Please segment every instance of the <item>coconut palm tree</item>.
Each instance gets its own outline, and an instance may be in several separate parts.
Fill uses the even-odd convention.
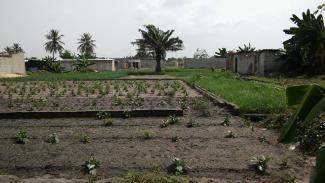
[[[289,47],[293,48],[299,51],[302,57],[302,60],[310,66],[310,70],[314,73],[311,74],[324,73],[325,71],[325,29],[323,16],[320,14],[317,15],[310,13],[310,10],[308,10],[302,14],[301,20],[297,15],[293,15],[291,19],[298,27],[292,27],[283,31],[287,34],[292,35],[292,37],[283,43],[285,47]]]
[[[14,43],[13,46],[10,47],[8,46],[5,48],[4,49],[7,53],[12,54],[14,54],[24,52],[24,51],[21,47],[19,43]]]
[[[86,56],[88,58],[89,56],[93,56],[95,47],[96,47],[95,42],[95,41],[96,40],[92,39],[92,35],[89,33],[85,33],[81,35],[80,39],[78,39],[78,45],[79,43],[78,49],[82,55]]]
[[[20,53],[25,51],[21,48],[21,47],[19,43],[14,43],[12,47],[13,52],[16,53]]]
[[[172,30],[164,31],[153,25],[145,25],[145,30],[139,29],[140,34],[141,32],[142,38],[140,39],[135,40],[137,41],[131,43],[138,46],[138,52],[141,48],[142,51],[152,52],[156,60],[156,72],[161,72],[161,66],[160,64],[161,60],[165,58],[167,51],[175,51],[182,50],[183,46],[183,41],[181,40],[177,37],[171,37],[174,32],[174,30]]]
[[[44,45],[46,51],[52,53],[53,55],[53,59],[55,58],[55,54],[58,53],[60,53],[63,49],[64,42],[62,41],[62,37],[65,35],[60,34],[58,30],[52,29],[51,29],[48,34],[45,35],[45,36],[48,41]]]

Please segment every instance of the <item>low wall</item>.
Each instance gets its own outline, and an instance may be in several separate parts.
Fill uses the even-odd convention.
[[[184,61],[184,68],[210,68],[225,69],[226,67],[226,58],[217,58],[201,59],[185,58]]]
[[[0,58],[0,74],[20,74],[24,75],[26,74],[25,67],[24,54],[22,53],[17,53],[19,54],[7,55],[1,55]]]

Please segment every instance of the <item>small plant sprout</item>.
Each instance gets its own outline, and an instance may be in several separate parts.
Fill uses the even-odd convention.
[[[125,110],[123,111],[124,117],[125,118],[130,118],[131,116],[131,111],[129,110]]]
[[[80,138],[80,141],[85,144],[90,143],[90,137],[88,135],[84,134],[82,134]]]
[[[97,169],[100,165],[100,161],[98,161],[94,155],[95,154],[91,154],[89,158],[85,161],[84,168],[85,172],[93,176],[96,176],[97,172]]]
[[[245,121],[242,121],[240,126],[243,128],[250,128],[252,126],[250,121],[246,119],[243,120]]]
[[[210,116],[209,105],[207,102],[203,101],[195,101],[193,105],[193,108],[200,111],[202,113],[202,117],[203,116],[207,117]]]
[[[262,155],[262,156],[253,157],[251,160],[252,165],[255,169],[257,173],[264,174],[265,174],[267,167],[268,169],[268,164],[271,159],[271,157],[266,157]]]
[[[59,143],[59,139],[57,134],[55,133],[53,133],[49,135],[48,142],[52,144],[58,144]]]
[[[193,128],[198,126],[194,120],[192,119],[190,119],[188,123],[186,125],[187,128]]]
[[[21,144],[25,144],[28,140],[27,134],[26,131],[22,130],[19,130],[16,134],[16,143]]]
[[[266,138],[265,136],[262,136],[258,138],[260,143],[264,144],[268,144],[269,143]]]
[[[160,128],[167,128],[169,124],[168,120],[163,120],[160,125]]]
[[[147,129],[146,128],[143,132],[144,139],[149,140],[147,139],[152,139],[153,137],[153,132],[151,130]]]
[[[174,132],[172,137],[171,140],[173,143],[177,142],[178,141],[178,137],[176,133]]]
[[[227,115],[224,120],[225,121],[220,124],[223,126],[230,126],[230,119],[229,115]]]
[[[224,137],[227,138],[237,138],[237,135],[231,131],[228,131],[226,136]]]
[[[168,119],[169,124],[173,125],[174,124],[178,123],[179,122],[179,118],[176,117],[176,115],[171,115],[173,116],[169,116]]]
[[[101,111],[96,114],[96,115],[99,120],[101,120],[106,119],[110,117],[110,114],[106,112]]]
[[[289,168],[288,161],[289,161],[287,156],[286,155],[283,159],[282,158],[280,163],[281,169],[288,169]]]
[[[113,120],[110,118],[106,118],[108,119],[104,119],[104,126],[109,127],[113,125]]]
[[[178,176],[181,175],[185,174],[186,172],[186,165],[185,161],[182,160],[176,157],[175,157],[173,158],[172,159],[172,163],[171,167],[173,168],[172,170],[174,174]]]

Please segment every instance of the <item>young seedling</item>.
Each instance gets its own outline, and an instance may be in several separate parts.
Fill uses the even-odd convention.
[[[207,102],[203,101],[195,101],[194,106],[193,105],[194,109],[198,110],[203,114],[201,115],[206,117],[210,116],[209,105]]]
[[[171,165],[173,173],[178,176],[181,175],[185,174],[186,172],[186,165],[185,161],[182,160],[176,157],[175,157],[173,158],[172,159],[172,165]]]
[[[59,143],[59,139],[57,134],[55,133],[53,133],[49,135],[48,142],[52,144],[58,144]]]
[[[244,128],[250,128],[252,126],[250,121],[249,121],[245,119],[245,120],[241,122],[241,127]]]
[[[176,115],[171,115],[173,116],[169,116],[168,119],[169,124],[173,125],[174,124],[178,123],[179,122],[179,118],[176,117]]]
[[[193,128],[198,126],[194,120],[192,119],[190,119],[188,123],[186,125],[187,128]]]
[[[26,131],[20,130],[16,133],[16,143],[21,144],[25,144],[28,140],[27,134]]]
[[[80,141],[85,144],[90,143],[90,137],[88,135],[82,134],[84,135],[81,135]]]
[[[113,120],[110,118],[106,118],[108,119],[104,119],[104,126],[109,127],[113,125]]]
[[[225,126],[230,126],[230,119],[229,115],[227,115],[224,120],[225,121],[221,123],[221,125],[227,127]]]
[[[227,138],[237,138],[237,135],[231,131],[228,131],[226,136],[224,137]]]
[[[178,137],[176,133],[174,133],[171,139],[172,142],[174,143],[178,141]]]
[[[268,167],[268,164],[271,159],[271,157],[266,157],[262,155],[262,156],[253,157],[251,160],[252,165],[255,169],[257,173],[262,174],[264,175]]]
[[[289,167],[288,162],[288,158],[286,155],[281,161],[280,163],[281,169],[288,169]]]
[[[96,115],[99,120],[101,120],[106,119],[110,117],[110,114],[109,113],[100,111],[100,113],[99,111]]]
[[[153,132],[151,130],[147,129],[146,128],[143,132],[144,139],[149,140],[147,139],[152,139],[153,137]]]
[[[97,169],[100,165],[100,161],[98,161],[94,155],[95,154],[91,154],[89,158],[86,160],[84,166],[83,164],[85,172],[93,176],[96,176],[97,172]]]
[[[168,120],[163,120],[160,125],[160,128],[167,128],[169,124]]]
[[[268,144],[269,143],[266,138],[265,136],[262,136],[258,138],[260,143],[264,144]]]

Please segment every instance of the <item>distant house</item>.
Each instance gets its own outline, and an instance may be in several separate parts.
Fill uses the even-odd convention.
[[[209,57],[209,56],[206,50],[202,49],[200,49],[198,48],[194,54],[194,59],[208,59]]]
[[[113,59],[88,59],[95,64],[89,67],[89,68],[98,71],[115,71],[116,69],[117,61]],[[74,64],[75,59],[63,59],[58,61],[64,69],[64,70],[69,71],[73,71],[75,67]]]
[[[26,73],[25,66],[24,53],[8,54],[10,53],[2,52],[4,53],[0,53],[0,74],[18,74],[25,75]]]
[[[266,49],[262,50],[250,52],[232,53],[228,54],[227,60],[226,69],[234,72],[237,73],[245,75],[256,75],[263,76],[278,73],[280,72],[285,62],[285,60],[281,60],[280,57],[281,50],[277,49]]]

